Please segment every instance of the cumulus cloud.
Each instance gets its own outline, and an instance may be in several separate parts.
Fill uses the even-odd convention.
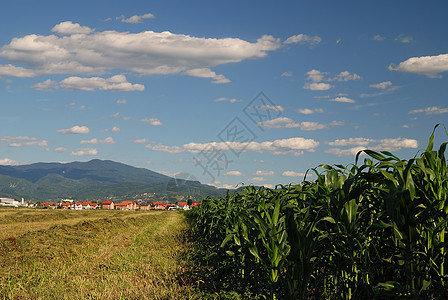
[[[94,77],[88,78],[83,78],[75,76],[69,77],[61,81],[59,85],[63,88],[70,91],[75,90],[89,91],[100,90],[123,91],[129,92],[132,91],[144,91],[144,85],[138,84],[133,84],[128,82],[125,75],[116,75],[109,78]]]
[[[318,70],[313,69],[306,73],[307,77],[306,79],[307,81],[303,87],[305,89],[316,91],[322,91],[331,89],[333,86],[327,82],[331,82],[335,81],[339,82],[343,82],[355,80],[359,80],[362,78],[358,74],[354,73],[353,74],[348,71],[347,70],[335,75],[334,77],[327,77],[331,73],[326,72],[322,72]]]
[[[448,71],[448,54],[439,54],[441,55],[432,56],[412,57],[400,63],[396,66],[392,64],[389,66],[389,70],[393,71],[397,71],[413,73],[418,74],[425,75],[430,78],[441,77],[440,73]]]
[[[300,173],[292,171],[284,171],[281,176],[286,177],[304,177],[305,175],[305,173]]]
[[[35,137],[21,136],[16,137],[6,136],[2,136],[4,137],[0,137],[0,141],[8,143],[9,146],[12,147],[34,146],[40,146],[40,147],[48,145],[48,141],[44,140],[39,140],[39,139]]]
[[[262,177],[252,177],[254,178],[250,178],[247,180],[251,183],[259,183],[264,181],[266,180]]]
[[[386,38],[380,35],[375,35],[373,38],[373,40],[380,41],[384,40]]]
[[[65,134],[86,134],[90,132],[90,129],[86,126],[80,126],[76,125],[71,128],[67,129],[61,129],[57,130],[57,132]]]
[[[255,174],[255,175],[260,176],[270,176],[274,175],[274,171],[270,170],[269,171],[257,170]]]
[[[139,144],[142,143],[147,143],[148,141],[148,139],[144,138],[140,139],[136,139],[132,142],[135,143]]]
[[[58,24],[54,26],[51,30],[53,32],[59,35],[83,34],[88,34],[94,31],[90,28],[86,26],[82,26],[78,23],[74,23],[70,21],[66,21]]]
[[[144,147],[154,151],[158,151],[170,153],[200,153],[208,149],[213,149],[216,151],[226,151],[233,150],[239,152],[256,152],[260,153],[267,152],[279,155],[293,155],[297,156],[303,154],[303,150],[314,152],[320,143],[312,139],[307,139],[300,137],[294,137],[296,138],[283,139],[261,142],[249,142],[245,143],[241,142],[221,142],[199,143],[193,143],[193,142],[179,146],[153,145],[149,144]]]
[[[68,151],[68,149],[64,147],[58,147],[54,149],[54,151],[59,152],[63,152]]]
[[[212,71],[208,68],[195,68],[197,69],[192,69],[185,71],[185,75],[186,74],[190,76],[205,78],[213,78],[214,81],[211,82],[219,84],[222,83],[227,83],[232,82],[223,75],[219,75]]]
[[[0,75],[3,75],[17,77],[33,77],[37,75],[33,70],[28,69],[21,67],[19,67],[9,64],[5,65],[0,65]]]
[[[144,122],[151,124],[149,125],[153,126],[162,126],[162,122],[159,119],[155,118],[146,118],[139,121]]]
[[[268,128],[298,128],[305,131],[311,131],[325,129],[330,127],[344,125],[344,122],[334,121],[326,124],[322,124],[317,122],[303,122],[297,123],[293,120],[289,118],[285,117],[281,117],[274,119],[257,123],[257,126],[262,126]]]
[[[96,138],[94,138],[90,140],[83,140],[79,143],[84,144],[114,144],[116,143],[114,139],[111,137],[107,137],[106,139],[100,140]]]
[[[351,103],[355,103],[356,101],[350,98],[344,96],[342,97],[338,97],[331,99],[328,100],[332,102]]]
[[[243,176],[243,174],[239,171],[229,171],[227,172],[223,175],[230,176]]]
[[[257,108],[261,110],[266,110],[279,112],[283,112],[284,110],[284,108],[283,107],[278,105],[275,106],[271,105],[262,105]]]
[[[96,155],[98,154],[98,150],[94,148],[83,148],[85,149],[80,149],[77,151],[73,151],[71,154],[71,155],[76,156],[91,156]]]
[[[403,36],[405,35],[402,34],[398,35],[395,39],[395,40],[400,42],[403,43],[409,43],[413,41],[413,37],[407,36]]]
[[[118,104],[126,104],[127,102],[127,100],[125,99],[120,99],[115,102]]]
[[[303,114],[307,115],[312,114],[318,113],[322,113],[325,111],[321,108],[317,108],[311,109],[306,108],[304,109],[298,109],[297,112]]]
[[[214,102],[225,102],[234,103],[241,102],[244,100],[240,99],[232,98],[230,99],[226,97],[221,97],[216,99],[215,98]]]
[[[125,16],[118,17],[115,19],[120,19],[122,22],[127,23],[143,23],[143,20],[146,19],[151,19],[155,17],[154,15],[150,13],[147,13],[143,15],[135,15],[128,18],[123,17]]]
[[[386,82],[382,82],[377,84],[370,84],[369,87],[381,89],[383,89],[383,90],[391,86],[392,84],[392,82],[390,81],[384,81]]]
[[[427,115],[437,114],[441,114],[448,113],[448,108],[443,108],[436,106],[432,107],[429,107],[421,109],[417,109],[415,110],[409,111],[409,114],[412,114],[423,113]]]
[[[337,81],[342,82],[356,80],[360,80],[361,78],[362,77],[357,74],[356,73],[352,74],[348,71],[344,71],[336,75],[332,78],[328,80],[333,81]]]
[[[7,165],[11,166],[13,165],[17,165],[21,164],[19,162],[8,158],[3,158],[5,159],[0,159],[0,165]]]
[[[339,156],[352,156],[356,155],[359,151],[367,149],[378,151],[396,151],[405,148],[410,148],[414,149],[418,147],[418,141],[414,139],[409,139],[401,137],[397,138],[377,139],[379,140],[364,138],[356,138],[342,139],[336,140],[332,142],[327,143],[328,145],[333,146],[341,147],[346,146],[356,146],[351,148],[345,149],[337,148],[333,148],[325,150],[325,152]]]
[[[113,126],[112,131],[112,132],[117,133],[119,133],[121,131],[119,127],[115,126]]]
[[[55,26],[53,30],[63,36],[30,34],[22,37],[13,38],[11,42],[0,48],[0,58],[11,64],[0,66],[0,74],[19,77],[28,77],[49,74],[70,74],[99,75],[116,70],[123,72],[133,72],[143,76],[155,74],[184,74],[192,76],[212,78],[214,83],[223,83],[231,81],[223,75],[214,73],[210,68],[223,64],[240,62],[249,59],[263,58],[271,51],[277,50],[282,44],[279,39],[268,35],[261,36],[255,43],[236,38],[216,38],[198,37],[182,34],[175,34],[168,31],[161,32],[147,31],[133,33],[110,30],[99,32],[72,22],[66,21]],[[13,65],[18,63],[24,67]]]
[[[293,76],[292,72],[283,72],[281,75],[281,77],[289,77]]]
[[[315,45],[319,44],[322,40],[319,36],[309,36],[305,34],[299,34],[289,37],[285,42],[284,40],[284,44],[303,44],[307,43],[314,46]]]

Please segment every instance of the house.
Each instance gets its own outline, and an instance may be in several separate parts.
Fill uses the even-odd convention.
[[[82,203],[77,202],[75,203],[74,204],[73,209],[76,210],[81,210],[83,209],[82,204]]]
[[[150,210],[152,208],[150,204],[144,204],[140,205],[140,210]]]
[[[101,203],[102,209],[113,209],[111,210],[115,209],[115,206],[113,201],[104,201]]]
[[[158,202],[154,202],[153,205],[154,205],[154,209],[165,209],[166,205],[167,205],[166,203]]]
[[[177,205],[179,209],[188,210],[191,208],[187,205],[187,202],[177,202],[179,203]]]
[[[138,207],[137,203],[133,201],[123,201],[120,203],[116,203],[115,205],[115,209],[122,210],[136,210]]]
[[[71,209],[72,203],[66,202],[64,202],[60,204],[61,209]]]
[[[44,202],[40,203],[40,206],[43,208],[47,208],[56,209],[58,207],[58,203],[54,202],[50,202],[52,201],[48,202]]]

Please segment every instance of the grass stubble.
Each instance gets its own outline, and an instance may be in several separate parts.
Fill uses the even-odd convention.
[[[188,243],[184,237],[188,225],[183,214],[176,212],[162,212],[158,211],[140,212],[92,211],[81,212],[43,211],[0,209],[0,226],[9,229],[0,236],[0,299],[198,299],[193,287],[183,275],[188,267]]]

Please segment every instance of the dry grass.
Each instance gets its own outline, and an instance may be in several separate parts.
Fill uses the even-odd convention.
[[[183,215],[176,212],[135,212],[97,211],[81,212],[11,210],[0,210],[0,227],[8,232],[0,237],[0,299],[190,299],[197,298],[192,287],[182,283],[188,281],[181,276],[188,263],[185,256],[188,246],[181,237],[187,226]]]

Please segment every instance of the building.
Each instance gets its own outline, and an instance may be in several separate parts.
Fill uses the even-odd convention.
[[[22,205],[23,205],[23,198],[21,203],[20,201],[10,198],[0,198],[0,206],[18,207]]]
[[[116,203],[115,205],[115,209],[122,210],[136,210],[138,207],[137,203],[133,201],[123,201],[120,203]]]
[[[113,201],[104,201],[101,203],[102,209],[113,209],[111,210],[115,209],[115,206]]]

